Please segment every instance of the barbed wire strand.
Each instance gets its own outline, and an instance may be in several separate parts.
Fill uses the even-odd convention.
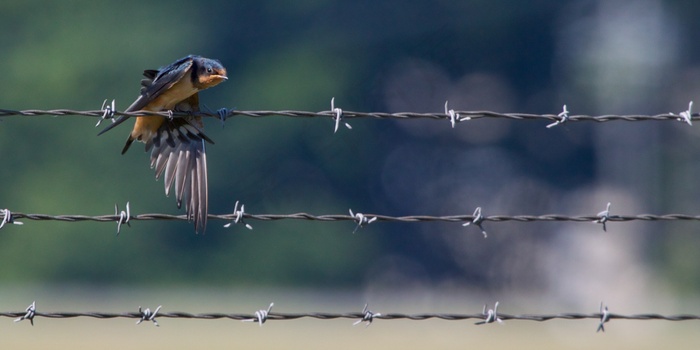
[[[471,320],[484,320],[484,314],[423,313],[417,314],[390,313],[374,314],[374,319],[383,320],[413,320],[417,321],[435,319],[452,321]],[[144,317],[143,312],[40,312],[36,311],[32,317],[37,318],[63,319],[78,318],[113,319],[117,318],[140,319]],[[533,321],[541,322],[555,320],[573,320],[592,319],[599,320],[604,316],[600,313],[569,313],[547,314],[507,314],[499,313],[497,317],[505,321],[510,320]],[[363,319],[366,314],[361,312],[334,313],[324,312],[289,313],[269,312],[266,317],[267,320],[293,320],[308,318],[323,320],[346,319]],[[245,321],[253,319],[257,320],[257,314],[221,313],[158,312],[156,317],[161,318],[206,320],[227,319]],[[609,313],[608,320],[622,319],[627,320],[650,320],[681,321],[700,320],[700,315],[689,314],[667,315],[653,313],[624,315],[624,314]],[[26,315],[26,311],[22,312],[0,312],[0,317],[15,318],[21,318]]]
[[[105,215],[62,215],[36,214],[17,212],[9,212],[11,219],[6,220],[10,222],[19,219],[25,219],[39,221],[52,221],[75,222],[87,221],[108,222],[124,222],[127,217],[129,221],[152,220],[174,220],[185,221],[189,218],[185,215],[158,213],[137,214],[126,217],[122,214],[118,215],[111,214]],[[293,220],[323,221],[327,222],[340,221],[351,221],[358,222],[357,214],[354,216],[342,214],[315,215],[303,212],[286,214],[209,214],[208,219],[231,221],[238,219],[266,221]],[[543,215],[493,215],[480,217],[480,221],[497,223],[510,221],[525,222],[599,222],[601,217],[594,215],[572,216],[558,214],[547,214]],[[477,218],[473,215],[457,215],[441,216],[421,215],[395,216],[376,214],[363,214],[364,218],[371,217],[373,222],[401,222],[405,223],[424,222],[444,222],[471,223]],[[609,222],[652,221],[700,221],[700,215],[672,214],[639,214],[635,215],[611,215],[605,220]],[[0,209],[0,215],[6,215],[6,209]]]
[[[14,322],[20,322],[28,319],[33,326],[35,317],[55,319],[82,318],[104,319],[125,318],[137,319],[137,325],[145,321],[153,322],[154,326],[160,326],[155,318],[192,319],[201,320],[228,319],[246,322],[256,322],[261,326],[269,320],[293,320],[308,318],[323,320],[346,319],[356,319],[352,326],[364,323],[368,326],[378,319],[383,320],[412,320],[417,321],[435,319],[441,320],[456,321],[476,319],[475,325],[482,325],[497,322],[501,324],[508,320],[516,320],[541,322],[555,320],[572,320],[595,319],[600,321],[596,332],[605,331],[604,324],[614,319],[635,320],[652,320],[681,321],[700,320],[700,315],[688,314],[671,315],[653,314],[636,314],[628,315],[611,313],[602,301],[599,313],[522,314],[516,315],[497,313],[499,302],[495,304],[494,308],[487,311],[487,305],[484,306],[481,314],[427,313],[414,314],[392,313],[379,313],[369,310],[366,303],[362,312],[331,313],[327,312],[285,313],[271,312],[274,303],[270,303],[267,309],[261,309],[252,314],[224,313],[200,313],[196,314],[185,312],[159,312],[163,305],[159,305],[153,312],[149,308],[143,309],[140,305],[137,312],[110,313],[106,312],[38,312],[35,300],[22,312],[0,312],[0,317],[14,318]]]
[[[196,116],[216,118],[224,120],[230,117],[240,116],[256,118],[279,116],[286,117],[311,118],[330,118],[338,121],[339,110],[343,119],[367,118],[382,119],[397,119],[401,120],[414,119],[447,120],[454,124],[455,121],[461,122],[471,120],[488,119],[531,120],[553,122],[575,122],[582,121],[599,122],[622,121],[681,121],[691,124],[691,120],[700,120],[700,114],[686,111],[677,114],[673,113],[650,115],[633,114],[629,115],[617,115],[611,114],[595,116],[587,115],[570,115],[568,111],[556,114],[502,113],[491,111],[461,111],[449,110],[444,113],[427,113],[405,112],[392,113],[382,112],[359,112],[343,110],[336,108],[332,110],[315,112],[294,110],[253,110],[247,111],[222,108],[217,111],[201,111],[193,114],[189,113],[170,111],[155,112],[147,111],[126,112],[113,110],[111,106],[103,107],[107,109],[95,110],[55,109],[47,110],[32,109],[22,110],[0,109],[0,118],[14,116],[82,116],[108,119],[118,116],[149,116],[174,117]]]

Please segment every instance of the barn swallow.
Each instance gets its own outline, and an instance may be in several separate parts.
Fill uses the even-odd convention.
[[[214,144],[201,130],[202,126],[201,117],[169,118],[156,116],[137,116],[133,129],[129,135],[121,153],[124,154],[135,140],[145,143],[145,152],[151,151],[151,168],[155,168],[156,180],[164,175],[165,192],[168,196],[174,184],[178,208],[180,208],[184,197],[188,220],[194,220],[195,232],[205,232],[208,213],[208,192],[205,141]],[[190,55],[157,70],[145,70],[143,74],[145,78],[141,82],[141,95],[124,111],[128,112],[145,111],[178,111],[195,113],[199,111],[199,91],[212,87],[228,79],[225,68],[216,60]],[[121,116],[97,135],[102,134],[127,120],[129,116]]]

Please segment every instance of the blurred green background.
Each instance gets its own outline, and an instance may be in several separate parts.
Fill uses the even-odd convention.
[[[446,99],[452,109],[557,114],[565,103],[573,115],[680,113],[700,94],[699,22],[695,19],[700,3],[688,1],[308,1],[3,1],[0,5],[0,109],[99,109],[104,99],[114,99],[122,111],[137,97],[142,70],[160,67],[190,53],[218,59],[228,68],[229,81],[199,95],[202,103],[214,110],[223,107],[245,110],[329,110],[331,97],[345,111],[442,112]],[[692,222],[610,223],[605,233],[599,225],[580,223],[485,223],[488,240],[476,228],[444,223],[374,223],[352,234],[353,222],[251,221],[254,231],[212,220],[205,235],[194,235],[192,225],[183,222],[137,221],[115,236],[116,223],[72,223],[25,221],[23,226],[8,225],[0,231],[0,292],[14,302],[0,302],[1,311],[20,310],[39,294],[47,306],[53,297],[88,301],[54,304],[55,310],[103,309],[97,301],[105,290],[136,291],[159,303],[157,296],[178,289],[181,310],[208,291],[216,304],[230,291],[251,291],[264,301],[231,311],[253,311],[267,305],[267,293],[281,306],[288,295],[331,293],[360,309],[365,302],[386,307],[398,298],[422,312],[436,312],[451,297],[470,305],[443,312],[479,312],[483,303],[500,300],[505,312],[538,313],[530,305],[544,305],[552,312],[596,312],[600,299],[621,312],[700,313],[693,301],[700,287],[699,224]],[[481,205],[484,215],[596,214],[612,201],[612,214],[670,213],[697,214],[700,209],[700,131],[683,123],[653,122],[570,123],[547,129],[545,122],[482,120],[459,123],[453,130],[448,122],[354,119],[334,135],[331,119],[255,118],[230,118],[223,129],[216,120],[206,120],[206,133],[217,142],[208,148],[211,214],[231,213],[237,200],[251,213],[343,214],[352,211],[393,215],[464,215]],[[94,118],[72,117],[8,117],[0,121],[0,207],[23,213],[104,215],[129,201],[132,213],[181,213],[156,180],[140,145],[121,157],[119,153],[131,126],[122,126],[98,138]],[[312,304],[294,311],[322,311]],[[392,312],[407,312],[398,303]]]

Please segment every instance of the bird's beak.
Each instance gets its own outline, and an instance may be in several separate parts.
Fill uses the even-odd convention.
[[[206,76],[204,76],[200,77],[200,84],[207,87],[211,87],[228,80],[228,77],[227,77],[225,72],[221,72],[224,74],[213,74]]]

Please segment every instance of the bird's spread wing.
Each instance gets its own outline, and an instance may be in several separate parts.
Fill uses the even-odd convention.
[[[185,202],[188,220],[194,220],[195,232],[203,232],[206,227],[208,208],[208,192],[205,141],[210,141],[206,135],[190,121],[185,118],[177,118],[167,121],[158,129],[156,135],[146,145],[146,151],[151,150],[151,167],[155,169],[156,179],[163,177],[166,196],[174,186],[178,208]]]
[[[189,72],[193,64],[193,57],[187,56],[159,70],[144,70],[145,79],[141,80],[141,95],[124,111],[132,112],[141,110],[165,91],[166,91],[183,78],[186,73]],[[129,116],[119,116],[115,121],[100,132],[98,136],[106,132],[127,120]]]
[[[126,110],[131,111],[136,111],[141,109],[151,101],[180,81],[193,65],[193,59],[191,56],[187,56],[159,70],[149,86],[148,86],[142,82],[141,96],[146,96],[146,101],[141,104],[136,101]],[[143,75],[147,77],[153,71],[146,70]]]

